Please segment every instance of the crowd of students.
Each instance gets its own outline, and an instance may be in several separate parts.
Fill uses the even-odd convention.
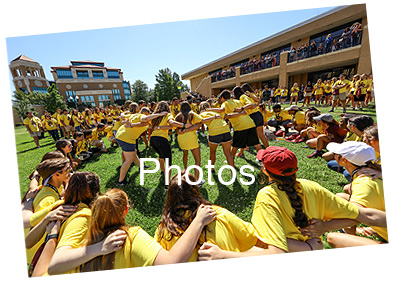
[[[330,113],[322,114],[314,107],[304,111],[295,104],[283,110],[280,104],[275,104],[270,112],[259,96],[247,83],[231,90],[223,90],[218,97],[202,101],[190,95],[182,102],[176,97],[171,101],[145,103],[128,101],[121,107],[110,106],[92,111],[88,108],[84,112],[60,110],[52,116],[47,112],[42,122],[30,113],[28,119],[38,127],[50,125],[59,126],[65,138],[58,140],[51,134],[56,142],[56,150],[45,154],[33,173],[28,191],[22,201],[23,218],[29,274],[35,276],[125,268],[182,262],[322,249],[321,235],[327,232],[340,229],[342,233],[328,233],[327,240],[332,247],[341,247],[388,242],[377,127],[368,115],[345,115],[339,124]],[[130,207],[127,195],[121,188],[128,184],[127,173],[132,162],[139,166],[138,145],[139,137],[157,153],[162,174],[165,174],[165,164],[172,165],[173,138],[177,138],[179,147],[183,152],[183,165],[186,170],[188,151],[192,153],[196,165],[201,165],[201,154],[197,133],[205,137],[206,129],[210,152],[209,159],[215,164],[217,148],[221,144],[228,165],[235,167],[237,157],[243,157],[243,150],[255,146],[262,171],[269,183],[257,194],[251,222],[243,221],[224,207],[213,205],[201,196],[199,187],[205,184],[203,180],[197,185],[190,185],[200,178],[197,168],[191,175],[169,173],[170,182],[166,189],[166,197],[162,217],[153,239],[140,226],[127,226],[125,220]],[[306,142],[308,147],[317,148],[310,158],[321,156],[328,161],[328,167],[345,175],[351,184],[344,186],[344,192],[336,195],[324,188],[316,182],[297,178],[298,164],[297,156],[286,147],[270,146],[265,131],[266,125],[275,128],[275,135],[286,136],[289,142]],[[99,176],[91,172],[77,171],[78,164],[88,159],[93,152],[106,153],[106,148],[102,139],[106,136],[113,146],[121,147],[122,164],[117,187],[101,193]],[[355,234],[374,235],[375,239],[361,237]],[[371,227],[355,227],[361,222]],[[34,132],[27,121],[25,126]]]

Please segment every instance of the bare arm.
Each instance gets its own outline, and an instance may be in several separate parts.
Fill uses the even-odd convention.
[[[214,209],[210,206],[200,205],[199,209],[195,218],[189,226],[185,232],[171,249],[170,251],[163,249],[160,250],[153,264],[154,265],[158,265],[174,263],[187,262],[192,254],[204,226],[210,223],[216,217],[216,213]]]
[[[126,232],[119,230],[117,230],[98,243],[83,247],[75,248],[70,247],[72,246],[65,246],[61,247],[55,251],[49,265],[48,270],[48,274],[52,275],[65,273],[91,260],[96,257],[101,255],[105,255],[110,253],[115,252],[121,249],[126,238]]]

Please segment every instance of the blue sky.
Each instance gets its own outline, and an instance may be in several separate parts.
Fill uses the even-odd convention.
[[[322,8],[259,14],[173,22],[79,31],[6,38],[8,62],[22,54],[40,63],[43,67],[47,79],[52,80],[53,78],[50,72],[50,66],[69,65],[71,60],[88,60],[104,62],[106,66],[121,68],[124,74],[124,78],[132,83],[139,79],[147,83],[149,88],[153,88],[158,70],[167,67],[180,75],[219,58],[291,26],[329,10],[335,7]],[[11,91],[15,90],[10,78]],[[189,85],[188,81],[184,81]]]

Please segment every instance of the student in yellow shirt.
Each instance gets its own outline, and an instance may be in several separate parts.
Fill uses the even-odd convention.
[[[291,97],[290,100],[290,107],[292,104],[294,99],[295,102],[295,105],[297,105],[298,98],[298,94],[300,90],[298,86],[298,83],[294,83],[292,88],[290,90],[290,94],[291,92],[290,97]]]
[[[243,92],[239,99],[243,105],[245,110],[250,117],[254,121],[256,128],[257,133],[260,140],[263,144],[266,149],[269,145],[268,141],[264,133],[264,117],[260,112],[258,108],[259,98],[253,94],[253,90],[249,84],[246,83],[241,86],[241,89]],[[234,91],[237,87],[233,89],[235,96],[239,96]],[[287,98],[287,92],[286,95]]]
[[[101,151],[99,152],[107,152],[107,149],[103,141],[102,140],[105,135],[104,129],[105,131],[105,126],[103,123],[99,122],[98,124],[97,122],[97,127],[92,129],[92,135],[89,141],[90,145],[96,147]]]
[[[260,242],[256,232],[252,224],[244,221],[223,207],[213,205],[202,197],[197,186],[189,184],[184,174],[180,176],[180,185],[178,185],[178,177],[177,175],[171,180],[164,205],[162,218],[155,232],[155,238],[160,245],[168,251],[172,249],[176,243],[180,240],[190,225],[198,209],[200,204],[211,206],[216,212],[216,219],[207,225],[199,237],[196,248],[194,248],[193,253],[188,262],[197,261],[198,255],[198,248],[205,242],[207,242],[215,244],[224,250],[242,252],[250,249]],[[189,180],[194,182],[197,180],[191,175],[189,175]]]
[[[281,104],[285,104],[286,100],[287,100],[288,90],[286,86],[285,85],[282,89],[281,94]]]
[[[232,137],[228,125],[221,116],[225,114],[221,114],[219,118],[217,113],[207,110],[211,107],[208,102],[202,102],[200,105],[200,116],[205,119],[210,117],[214,120],[205,121],[206,126],[207,124],[209,134],[208,138],[208,142],[210,150],[210,154],[209,159],[211,160],[211,164],[214,165],[216,161],[216,151],[218,146],[221,145],[224,154],[229,165],[234,166],[234,160],[231,156],[231,143]]]
[[[89,150],[89,143],[85,138],[85,136],[83,132],[76,132],[73,136],[77,143],[76,146],[75,151],[75,155],[82,161],[84,161],[88,159],[92,156],[93,153]]]
[[[57,267],[62,264],[63,257],[70,251],[82,245],[86,239],[90,221],[91,213],[90,207],[92,201],[100,192],[100,181],[96,173],[88,172],[76,172],[70,179],[68,187],[65,191],[63,203],[66,205],[77,206],[77,210],[60,225],[57,221],[57,228],[49,228],[51,232],[51,236],[46,239],[47,243],[44,248],[43,252],[40,257],[40,260],[46,261],[40,265],[40,272],[43,274],[47,274],[50,263]],[[56,233],[52,232],[56,229]]]
[[[234,130],[231,153],[232,153],[232,158],[234,158],[238,148],[245,148],[251,146],[255,146],[256,150],[260,150],[261,148],[254,121],[247,115],[241,103],[237,100],[231,99],[231,93],[227,90],[223,90],[218,97],[218,101],[222,102],[221,109],[214,108],[210,108],[209,111],[221,113],[225,113],[229,120]],[[235,108],[240,108],[242,112],[235,112]]]
[[[280,126],[284,127],[286,133],[288,132],[292,125],[292,119],[291,115],[287,112],[281,109],[281,105],[279,104],[275,104],[272,108],[274,114],[274,118],[268,121],[268,125],[275,128],[276,131],[280,130]]]
[[[41,120],[37,117],[34,116],[32,112],[28,111],[30,112],[26,112],[27,117],[24,119],[23,123],[28,131],[30,135],[33,139],[38,149],[39,147],[40,149],[39,140],[38,138],[41,134],[41,129],[42,125]]]
[[[58,128],[58,124],[57,119],[54,118],[48,113],[42,123],[43,126],[46,131],[51,135],[55,142],[60,139],[59,136]]]
[[[202,205],[198,208],[197,214],[187,230],[170,251],[164,249],[150,236],[141,228],[137,226],[130,227],[126,225],[125,219],[129,209],[129,201],[126,193],[119,189],[110,189],[103,195],[97,197],[92,207],[91,214],[91,223],[86,235],[86,242],[84,246],[79,245],[75,247],[70,246],[63,243],[64,247],[58,247],[51,261],[48,271],[50,275],[74,272],[81,272],[138,267],[174,263],[187,262],[192,254],[199,237],[205,225],[209,224],[215,217],[215,212],[210,206]],[[59,244],[63,244],[60,239]]]
[[[140,162],[136,149],[136,141],[141,134],[146,131],[147,125],[147,121],[143,121],[145,114],[149,114],[149,112],[142,113],[138,113],[139,108],[135,102],[130,105],[130,116],[125,121],[118,129],[115,137],[116,141],[122,150],[122,164],[119,177],[118,184],[123,185],[127,184],[126,175],[128,170],[132,163],[135,163],[139,168]]]
[[[360,110],[362,111],[365,106],[367,91],[370,87],[370,81],[367,76],[367,74],[362,74],[360,80],[357,81],[355,87],[354,109],[355,107],[356,111],[360,103]]]
[[[354,205],[332,193],[315,182],[297,178],[298,162],[294,153],[283,147],[270,146],[270,147],[257,153],[257,159],[261,161],[263,173],[268,176],[269,184],[258,192],[252,217],[252,223],[262,241],[266,244],[266,248],[249,252],[240,253],[225,251],[212,244],[200,247],[199,259],[225,258],[253,255],[284,253],[291,251],[288,241],[289,239],[298,240],[308,250],[322,249],[321,241],[316,247],[307,240],[317,235],[310,236],[309,222],[316,219],[325,220],[326,231],[336,230],[360,222],[386,227],[386,213],[375,209],[368,209]]]
[[[159,160],[161,172],[164,176],[165,166],[165,160],[168,159],[168,165],[171,166],[172,162],[172,156],[171,147],[168,138],[168,131],[173,128],[180,128],[184,129],[189,128],[192,124],[186,124],[180,123],[175,121],[170,111],[169,105],[164,101],[158,102],[152,115],[147,116],[144,120],[149,121],[152,129],[150,140],[150,144],[155,151],[159,154]],[[171,178],[171,170],[170,172],[169,179]]]
[[[59,123],[62,128],[63,130],[64,128],[64,137],[68,139],[70,139],[70,133],[71,133],[73,128],[70,124],[70,119],[71,119],[68,113],[67,109],[63,109],[62,114],[59,115],[58,118]]]
[[[325,80],[324,83],[324,95],[323,100],[324,98],[325,102],[324,106],[329,106],[330,102],[331,104],[332,94],[332,90],[331,81],[329,80]]]
[[[178,142],[179,146],[183,153],[183,163],[184,169],[187,169],[188,155],[189,149],[192,154],[195,161],[196,166],[201,166],[201,154],[196,131],[198,129],[194,129],[187,132],[181,131],[178,134]],[[175,117],[175,121],[184,124],[188,123],[194,125],[199,125],[196,127],[200,128],[203,118],[192,110],[190,104],[186,101],[181,103],[180,108],[180,112]],[[195,168],[195,176],[198,180],[199,176],[199,170]],[[205,182],[203,178],[199,185],[203,185]]]
[[[79,110],[75,109],[71,111],[71,118],[74,124],[74,128],[73,132],[80,132],[81,130],[81,126],[83,123],[84,122],[82,117],[78,111]]]
[[[297,105],[293,105],[288,108],[284,109],[293,117],[292,120],[292,125],[296,131],[300,132],[306,128],[305,114]]]
[[[338,92],[335,95],[333,91],[333,95],[333,104],[331,110],[328,112],[334,112],[335,107],[339,106],[340,103],[342,103],[343,111],[343,113],[346,113],[346,99],[347,93],[350,87],[350,81],[346,79],[346,74],[342,73],[339,77],[339,81],[338,79],[333,86],[333,90]]]
[[[84,122],[85,120],[85,125],[86,125],[88,129],[92,129],[92,128],[96,127],[96,122],[92,113],[90,109],[86,109],[85,111]]]
[[[33,208],[32,209],[33,213],[38,212],[46,208],[61,199],[63,191],[64,183],[67,183],[70,177],[71,166],[67,158],[55,158],[53,159],[47,159],[41,162],[36,168],[38,174],[42,177],[43,181],[42,186],[37,194],[34,198],[32,204]],[[45,237],[43,234],[38,241],[31,247],[26,250],[27,260],[28,265],[30,265],[34,256],[38,249],[44,241]],[[36,225],[30,225],[33,227]]]
[[[315,95],[315,106],[319,106],[321,105],[321,98],[325,90],[325,86],[321,78],[319,78],[316,83],[313,87]],[[318,105],[317,104],[318,101]]]
[[[339,193],[336,195],[360,207],[369,208],[373,208],[385,212],[385,207],[383,185],[382,179],[378,178],[373,179],[368,176],[359,176],[358,172],[361,168],[366,166],[375,170],[381,171],[381,166],[372,163],[375,159],[375,152],[372,147],[362,142],[350,141],[341,144],[333,143],[328,145],[327,149],[335,154],[335,158],[339,165],[347,169],[352,176],[352,182],[350,194],[344,193]],[[378,244],[383,243],[372,239],[361,237],[355,235],[356,231],[368,231],[372,234],[376,234],[383,239],[383,242],[388,242],[387,228],[378,225],[370,224],[371,228],[357,228],[344,229],[349,234],[341,234],[339,235],[332,233],[327,234],[327,242],[333,247],[337,248],[351,246]]]

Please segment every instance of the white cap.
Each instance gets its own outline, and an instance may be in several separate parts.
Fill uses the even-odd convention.
[[[369,161],[373,161],[376,159],[375,150],[370,146],[363,142],[351,141],[340,143],[336,143],[332,142],[327,145],[327,150],[336,154],[340,155],[353,164],[357,166],[364,166]]]

